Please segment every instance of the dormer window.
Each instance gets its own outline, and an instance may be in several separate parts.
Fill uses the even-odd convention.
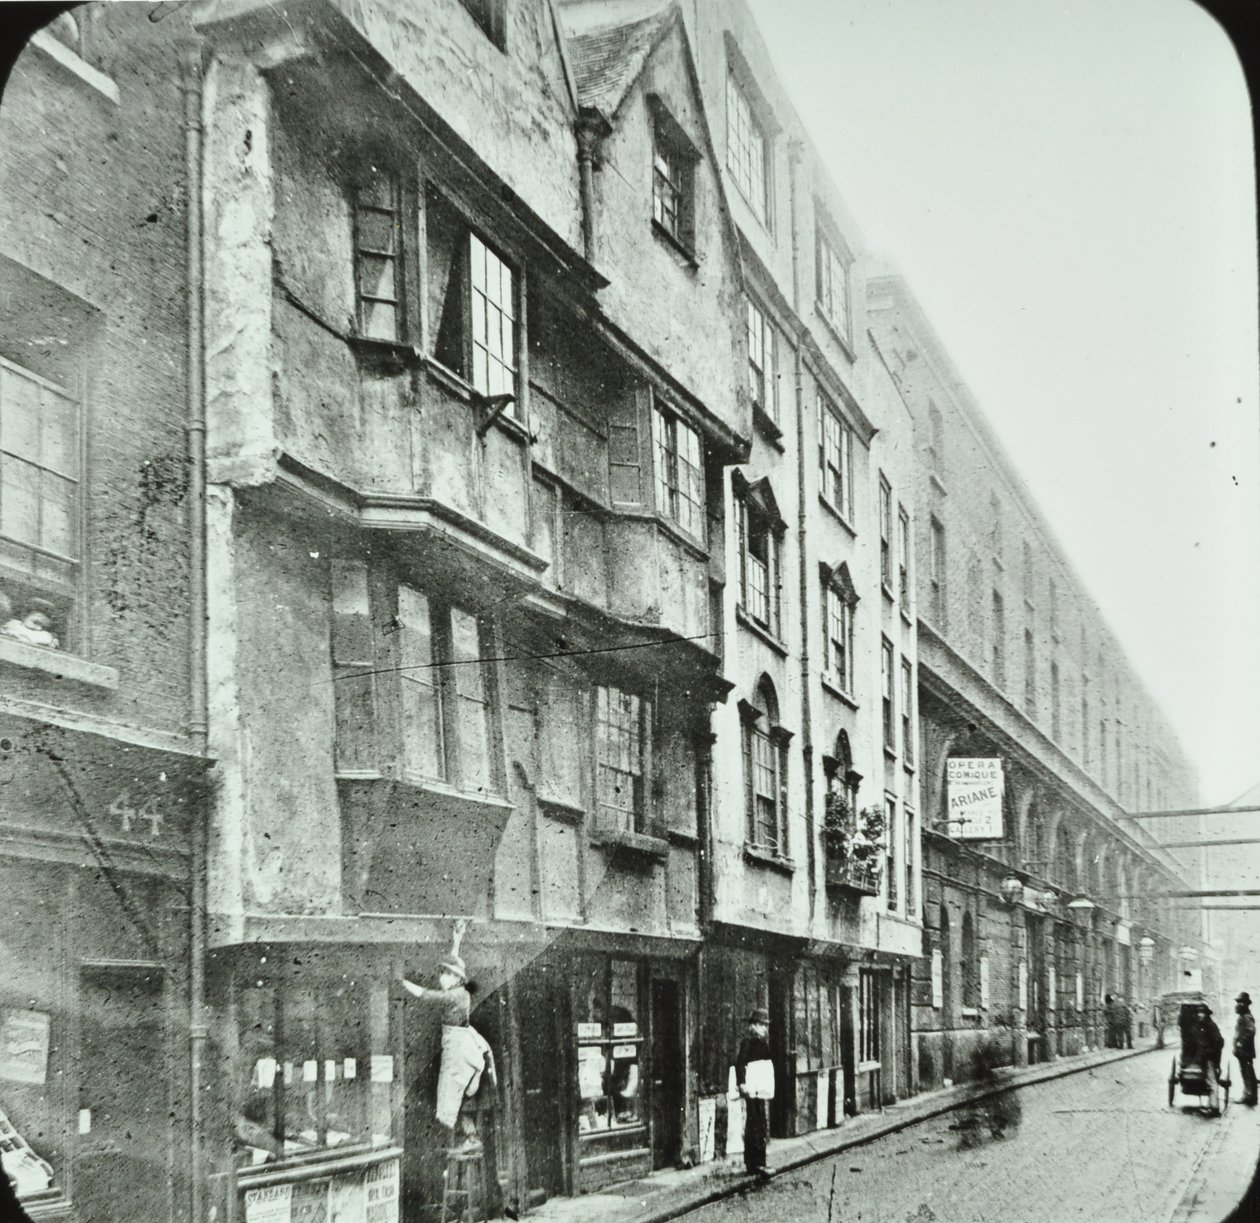
[[[660,103],[654,100],[653,151],[653,221],[656,228],[690,255],[695,248],[695,176],[696,152],[683,131]]]

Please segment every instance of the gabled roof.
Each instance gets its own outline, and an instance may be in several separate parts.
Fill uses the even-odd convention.
[[[595,109],[611,120],[640,74],[662,36],[679,15],[673,1],[645,0],[644,4],[630,8],[621,21],[585,28],[580,18],[587,5],[567,4],[560,8],[560,18],[568,33],[568,48],[580,107]]]

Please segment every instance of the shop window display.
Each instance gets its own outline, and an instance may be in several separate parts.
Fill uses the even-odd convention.
[[[578,1127],[580,1136],[637,1128],[645,1124],[640,1087],[643,1035],[639,1020],[639,991],[637,967],[633,961],[594,961],[580,977],[576,988],[575,1007],[578,1047]]]
[[[371,1041],[367,989],[349,978],[320,987],[280,987],[264,980],[243,991],[240,1001],[237,1112],[232,1131],[239,1166],[306,1157],[351,1146],[389,1144],[393,1078],[392,1059]]]

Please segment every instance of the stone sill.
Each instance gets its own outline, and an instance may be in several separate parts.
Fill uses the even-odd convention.
[[[767,867],[788,875],[793,874],[796,868],[796,864],[791,858],[782,856],[764,848],[747,842],[743,848],[743,857],[745,861],[763,867]]]
[[[592,829],[590,838],[592,844],[642,859],[646,862],[664,861],[668,856],[668,842],[656,836],[613,827],[602,827],[597,823]]]
[[[30,45],[38,49],[89,87],[100,94],[115,105],[119,105],[120,99],[118,87],[114,80],[86,62],[76,53],[45,30],[39,30],[31,38]]]
[[[115,692],[119,686],[118,669],[90,662],[75,655],[0,637],[0,664],[6,663],[21,668],[43,672],[53,677]]]

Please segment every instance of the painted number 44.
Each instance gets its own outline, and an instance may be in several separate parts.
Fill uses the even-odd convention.
[[[129,791],[124,791],[116,797],[107,810],[119,820],[122,832],[131,832],[134,824],[148,823],[150,835],[156,837],[161,834],[164,818],[152,799],[139,808],[132,805],[131,797]]]

